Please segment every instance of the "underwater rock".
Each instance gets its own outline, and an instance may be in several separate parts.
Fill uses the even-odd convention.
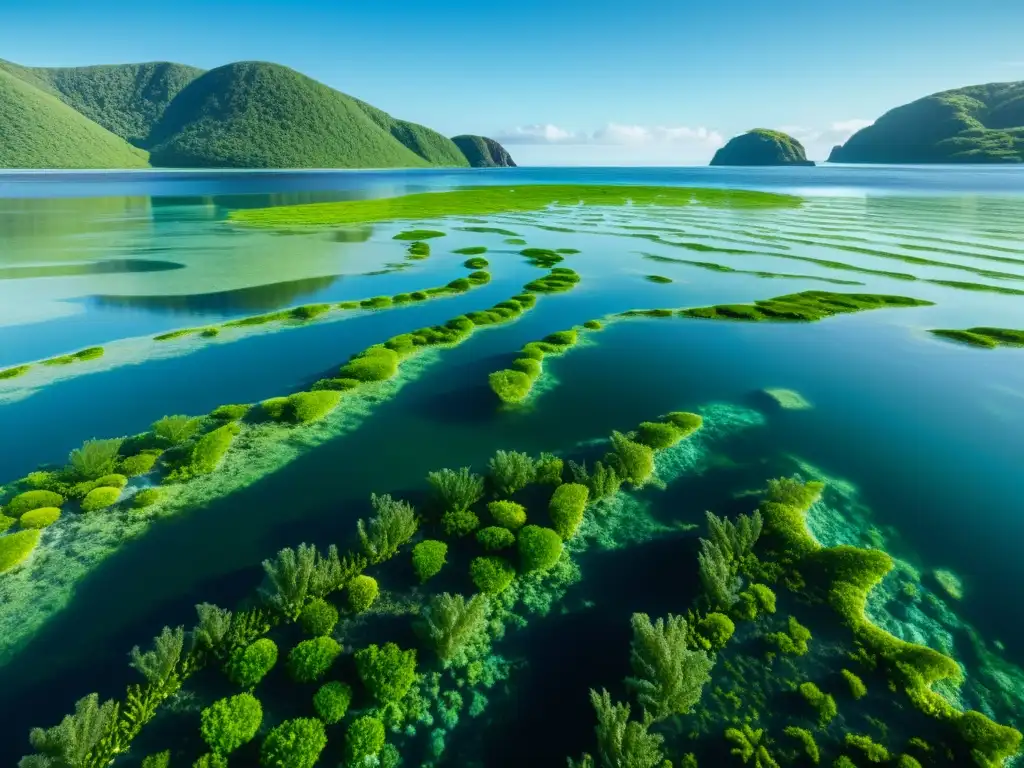
[[[794,390],[779,388],[767,388],[762,390],[762,393],[773,401],[781,408],[787,410],[806,410],[814,407],[804,397]]]
[[[962,600],[964,593],[962,580],[956,574],[949,570],[945,569],[936,569],[931,573],[934,579],[947,595],[956,600]]]

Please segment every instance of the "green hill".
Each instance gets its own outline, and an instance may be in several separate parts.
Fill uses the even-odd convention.
[[[147,166],[146,152],[135,148],[65,104],[54,96],[16,76],[3,67],[0,71],[0,167],[15,168],[138,168]]]
[[[871,125],[855,133],[844,145],[834,147],[828,162],[858,163],[1024,163],[1024,81],[971,86],[937,93],[891,110]]]
[[[782,132],[765,129],[753,129],[732,139],[715,153],[710,165],[715,166],[774,166],[783,165],[814,166],[813,162],[807,159],[804,148],[799,141]]]
[[[156,166],[187,167],[287,168],[420,167],[432,163],[397,140],[368,113],[364,104],[286,67],[262,62],[241,62],[211,70],[190,83],[169,106],[151,136],[151,160]],[[436,149],[426,129],[422,129],[423,151],[429,154]]]
[[[451,139],[467,159],[472,167],[516,167],[515,163],[505,148],[496,141],[485,137],[472,135],[460,135]]]
[[[29,70],[51,86],[67,104],[108,130],[136,145],[145,148],[148,137],[170,103],[185,86],[204,72],[200,69],[167,62],[141,64]]]
[[[357,99],[345,96],[363,110],[370,119],[402,144],[432,164],[446,166],[465,166],[469,164],[466,158],[452,141],[438,132],[420,125],[396,119],[385,112]],[[344,96],[335,91],[337,95]]]

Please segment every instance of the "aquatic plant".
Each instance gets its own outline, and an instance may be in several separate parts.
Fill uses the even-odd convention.
[[[416,241],[446,236],[444,232],[433,230],[417,229],[415,230],[409,230],[401,232],[392,237],[396,240],[405,240]]]
[[[595,462],[593,472],[588,472],[585,462],[580,465],[570,460],[569,465],[574,482],[584,485],[588,488],[590,499],[596,502],[613,496],[618,492],[623,482],[614,466],[607,466],[601,461]]]
[[[933,306],[934,302],[899,296],[880,294],[853,294],[822,291],[807,291],[746,304],[733,304],[685,309],[680,311],[680,315],[693,318],[751,321],[814,322],[832,316],[881,308]]]
[[[203,739],[214,752],[223,755],[229,754],[253,739],[262,722],[263,714],[261,703],[249,693],[244,693],[218,700],[201,712],[200,719],[201,723],[200,732]]]
[[[504,402],[510,404],[515,404],[523,401],[532,389],[533,380],[529,375],[519,370],[506,369],[491,373],[488,379],[490,387],[495,394]]]
[[[99,487],[88,492],[81,503],[81,509],[85,512],[94,512],[111,506],[117,502],[120,496],[121,492],[119,488],[107,487]]]
[[[32,553],[39,541],[40,533],[39,529],[27,529],[0,537],[0,573],[6,572],[20,564]]]
[[[363,683],[378,701],[382,703],[399,701],[407,694],[415,681],[417,660],[415,649],[403,650],[395,643],[390,642],[380,646],[372,644],[355,652],[356,669]]]
[[[278,659],[278,647],[270,638],[260,638],[250,644],[236,648],[231,654],[225,670],[230,680],[243,689],[250,690],[256,686],[276,664]]]
[[[96,359],[103,356],[104,352],[103,347],[96,346],[84,349],[71,354],[42,360],[40,364],[49,366],[66,365],[78,362]]]
[[[297,718],[291,720],[287,720],[271,730],[263,742],[260,753],[260,765],[264,768],[314,768],[327,742],[324,724],[316,718]]]
[[[0,534],[6,531],[18,523],[18,519],[1,514],[0,515]]]
[[[499,594],[508,588],[514,579],[516,574],[514,567],[503,558],[495,556],[475,557],[470,564],[470,574],[474,584],[481,592],[489,594]]]
[[[57,521],[61,515],[61,509],[54,507],[44,507],[27,512],[23,514],[18,522],[23,529],[40,529],[48,527]]]
[[[378,719],[371,716],[363,716],[353,721],[346,732],[345,751],[347,765],[351,767],[368,765],[381,751],[385,745],[385,729],[383,723]]]
[[[537,293],[556,293],[568,291],[575,287],[580,281],[580,277],[574,270],[556,267],[547,275],[527,283],[524,287],[525,290]]]
[[[369,609],[380,593],[377,581],[372,577],[360,574],[352,578],[348,583],[347,587],[349,608],[356,613],[361,613]]]
[[[840,672],[849,685],[851,694],[854,699],[862,699],[867,693],[867,689],[861,678],[849,670],[844,669]]]
[[[122,458],[118,464],[118,468],[122,474],[128,477],[134,477],[146,474],[152,470],[159,456],[152,453],[140,453],[135,455]]]
[[[340,681],[330,681],[319,688],[314,697],[314,707],[320,719],[327,725],[332,725],[341,721],[347,712],[352,699],[353,692],[350,686]]]
[[[820,762],[820,751],[812,733],[806,729],[794,726],[788,726],[784,728],[784,734],[794,739],[800,743],[804,753],[811,762],[816,765]]]
[[[400,547],[407,543],[415,534],[418,528],[418,520],[412,506],[406,502],[394,499],[388,494],[381,495],[371,494],[371,505],[377,514],[369,520],[368,524],[362,520],[357,521],[357,528],[363,551],[370,563],[376,564],[389,559],[397,553]]]
[[[308,594],[317,597],[322,597],[343,587],[354,577],[361,573],[367,567],[367,559],[358,554],[348,553],[343,557],[339,558],[337,546],[332,544],[328,548],[326,556],[316,551],[309,581]]]
[[[12,379],[21,376],[30,370],[31,366],[26,364],[0,370],[0,380]]]
[[[955,730],[975,761],[984,766],[985,759],[995,766],[1002,765],[1005,760],[1019,752],[1022,742],[1022,734],[1016,729],[998,724],[979,712],[973,710],[962,713],[955,721]]]
[[[808,642],[812,636],[811,632],[794,617],[790,616],[788,620],[788,632],[767,633],[764,637],[766,642],[774,646],[782,653],[786,655],[801,656],[808,653]]]
[[[712,608],[727,610],[736,602],[739,580],[735,574],[729,553],[723,550],[713,542],[701,539],[701,548],[698,555],[699,573],[703,592]]]
[[[324,417],[340,403],[341,394],[339,391],[327,390],[320,390],[311,392],[301,392],[293,394],[288,397],[288,404],[289,414],[292,421],[299,424],[311,423]]]
[[[301,642],[294,647],[289,654],[287,663],[289,673],[296,682],[305,683],[314,682],[320,679],[329,671],[335,660],[342,650],[340,645],[331,637],[316,637]]]
[[[542,452],[535,463],[535,482],[539,484],[548,485],[557,485],[562,482],[563,460],[559,457],[549,453]]]
[[[147,488],[139,491],[131,497],[132,506],[137,509],[145,508],[157,502],[161,496],[161,490],[157,488]]]
[[[179,445],[194,436],[198,431],[201,425],[201,420],[184,415],[165,416],[152,424],[152,431],[157,438],[171,445]]]
[[[496,552],[510,547],[515,545],[516,541],[515,535],[509,530],[503,527],[495,526],[491,526],[477,531],[476,536],[477,541],[487,552]]]
[[[764,729],[754,729],[749,725],[745,724],[738,728],[727,728],[724,733],[725,739],[736,745],[729,751],[738,757],[746,764],[752,760],[755,768],[780,768],[779,764],[770,754],[767,747],[768,740],[764,735]]]
[[[705,683],[709,680],[714,659],[703,651],[690,649],[687,644],[689,629],[685,617],[670,615],[653,623],[647,614],[637,613],[632,616],[633,638],[631,648],[631,660],[634,676],[627,679],[627,684],[636,691],[638,700],[650,717],[658,721],[674,714],[679,715],[688,713],[699,700]]]
[[[382,346],[371,347],[364,351],[353,356],[340,370],[339,377],[344,378],[350,378],[365,382],[380,381],[392,378],[397,372],[399,357],[395,351]]]
[[[160,635],[154,638],[152,650],[142,652],[139,646],[134,646],[130,653],[130,666],[137,670],[150,684],[164,696],[169,695],[180,687],[179,666],[182,661],[185,635],[183,627],[179,626],[174,629],[164,627]]]
[[[428,473],[427,480],[441,508],[447,511],[465,511],[484,495],[484,478],[470,472],[470,467],[463,467],[457,471],[448,468]]]
[[[820,726],[825,727],[832,721],[838,712],[835,700],[830,694],[825,694],[812,682],[804,682],[799,687],[800,695],[817,711]]]
[[[37,509],[51,507],[60,507],[64,502],[64,497],[57,493],[52,491],[39,489],[26,491],[12,498],[5,509],[5,513],[13,517],[20,517],[25,513]]]
[[[487,259],[479,256],[467,259],[462,265],[468,269],[476,270],[483,269],[489,266],[489,263]],[[486,248],[478,249],[467,248],[456,252],[465,253],[471,251],[475,253],[482,253],[486,251]]]
[[[889,752],[884,746],[873,741],[870,736],[850,733],[846,733],[844,738],[845,744],[849,747],[859,750],[868,761],[874,763],[878,763],[887,762],[891,757]]]
[[[193,763],[192,768],[228,768],[227,759],[218,753],[212,752],[203,755]]]
[[[122,438],[100,440],[88,440],[79,448],[72,451],[69,455],[69,462],[70,468],[75,477],[80,480],[92,480],[113,472],[120,449],[123,442]]]
[[[462,595],[443,593],[431,596],[421,613],[421,620],[416,629],[432,647],[444,666],[465,666],[473,652],[487,643],[490,602],[486,594],[476,594],[467,601]]]
[[[704,205],[719,207],[796,208],[803,202],[797,197],[773,193],[739,190],[621,185],[562,185],[532,184],[512,187],[482,186],[435,192],[410,194],[397,197],[238,210],[230,212],[229,219],[242,224],[274,228],[283,226],[328,225],[333,226],[381,221],[419,220],[455,215],[481,216],[522,211],[540,211],[554,204],[569,205],[580,203],[597,206],[650,205],[673,207]],[[463,231],[499,234],[508,237],[518,237],[517,233],[495,227],[459,227]]]
[[[94,754],[101,754],[106,752],[103,746],[116,726],[119,708],[115,701],[109,700],[100,705],[97,693],[93,693],[76,701],[74,714],[65,716],[59,725],[45,729],[33,728],[30,733],[30,743],[38,754],[23,758],[19,763],[19,768],[57,768],[64,766],[71,768],[91,768]]]
[[[220,420],[238,420],[243,418],[248,412],[251,406],[246,404],[229,404],[220,406],[210,412],[210,417]]]
[[[447,511],[442,515],[441,522],[442,528],[447,536],[454,537],[463,537],[475,531],[480,526],[480,521],[476,513],[471,510],[451,510]]]
[[[445,566],[448,547],[445,542],[434,540],[426,540],[416,544],[412,551],[412,565],[420,582],[424,583],[438,573]]]
[[[163,752],[147,756],[142,761],[141,768],[170,768],[170,750],[166,750]]]
[[[339,612],[334,606],[319,596],[311,600],[304,607],[299,617],[299,621],[306,632],[313,636],[329,636],[333,631],[339,619]]]
[[[602,690],[601,695],[591,689],[590,698],[597,717],[595,732],[597,737],[597,760],[601,768],[654,768],[662,763],[664,756],[662,750],[663,736],[648,732],[649,723],[630,720],[630,705],[613,703],[607,691]],[[582,765],[593,764],[589,756],[585,756]]]
[[[503,500],[491,502],[487,505],[488,511],[492,518],[498,525],[513,531],[517,530],[525,524],[527,519],[527,514],[524,506],[515,502]]]
[[[215,470],[234,439],[240,432],[239,426],[232,421],[201,436],[195,444],[192,451],[186,474],[199,475],[211,473]]]
[[[648,281],[653,283],[664,284],[672,283],[674,281],[670,278],[659,275],[648,275],[644,277]]]
[[[742,560],[752,553],[763,528],[763,519],[760,512],[756,510],[750,515],[738,515],[734,523],[726,518],[719,518],[710,512],[706,513],[709,538],[728,558],[732,565],[732,570],[735,574]]]
[[[262,565],[269,584],[261,589],[264,600],[284,616],[293,621],[298,618],[306,601],[317,556],[316,548],[307,544],[300,544],[297,549],[287,548],[281,549],[273,560],[263,560]]]
[[[191,634],[192,647],[207,652],[219,653],[223,648],[223,644],[231,628],[232,612],[209,603],[202,603],[195,606],[199,622],[194,628]]]
[[[521,529],[518,538],[518,548],[523,571],[527,573],[534,571],[547,571],[554,567],[561,556],[563,548],[562,540],[558,533],[552,529],[533,525],[527,525]]]
[[[711,612],[697,622],[696,627],[697,632],[707,641],[712,649],[722,649],[735,632],[735,625],[729,617],[721,613]]]
[[[527,248],[520,251],[520,254],[525,257],[533,265],[545,268],[549,268],[562,261],[565,257],[552,250],[541,248]]]
[[[617,474],[624,480],[631,483],[636,488],[642,487],[652,475],[654,471],[654,456],[653,451],[650,447],[633,441],[618,431],[612,433],[611,438],[613,453],[606,456],[605,461],[615,467]]]
[[[536,464],[532,457],[522,452],[498,450],[489,462],[490,476],[493,485],[500,494],[508,496],[525,487],[534,481],[536,477]]]
[[[572,538],[582,523],[586,506],[589,496],[589,491],[587,486],[575,483],[567,483],[557,486],[549,502],[549,515],[551,519],[553,529],[565,540]]]
[[[932,334],[948,340],[990,349],[1000,346],[1017,347],[1024,346],[1024,331],[1014,329],[987,327],[976,327],[963,330],[932,329],[928,332]]]

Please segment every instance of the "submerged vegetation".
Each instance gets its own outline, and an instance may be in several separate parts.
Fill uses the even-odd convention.
[[[681,310],[679,314],[693,318],[750,321],[782,321],[813,322],[832,316],[882,308],[931,306],[933,302],[900,296],[877,294],[853,294],[818,291],[808,291],[796,294],[791,294],[748,304],[727,304]]]

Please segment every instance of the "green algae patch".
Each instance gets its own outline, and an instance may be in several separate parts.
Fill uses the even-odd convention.
[[[649,282],[660,284],[668,284],[674,281],[670,278],[659,275],[648,275],[644,278]]]
[[[26,373],[32,367],[28,364],[11,367],[6,369],[0,370],[0,380],[16,378]]]
[[[27,529],[3,536],[0,540],[0,573],[6,573],[25,561],[35,548],[39,541],[40,533],[39,529]]]
[[[527,185],[518,187],[476,187],[440,192],[422,193],[390,198],[296,205],[231,211],[228,218],[237,223],[265,227],[337,225],[469,215],[490,215],[524,211],[540,211],[552,205],[632,206],[688,206],[693,204],[729,208],[760,208],[799,207],[803,199],[791,195],[731,189],[610,185]],[[492,232],[515,238],[517,233],[491,228]],[[481,227],[462,227],[462,231],[481,232]]]
[[[1006,295],[1024,295],[1024,290],[1010,288],[1003,286],[998,286],[968,282],[933,279],[927,279],[926,282],[947,287],[979,292],[989,292],[1000,293]]]
[[[933,329],[929,331],[931,334],[950,341],[988,349],[993,349],[1001,346],[1012,347],[1024,347],[1024,331],[1020,330],[989,327],[977,327],[964,330],[948,329]]]
[[[471,246],[454,250],[453,252],[460,255],[473,256],[477,256],[484,253],[488,250],[486,246]]]
[[[800,393],[793,390],[781,388],[767,388],[761,391],[766,396],[779,407],[785,410],[807,410],[812,408],[811,403],[806,400]]]
[[[185,329],[181,329],[157,335],[153,337],[153,341],[166,341],[186,337],[197,333],[201,330],[197,328],[189,328]]]
[[[97,359],[103,356],[105,348],[98,346],[84,349],[71,354],[42,360],[40,364],[50,366],[60,366]]]
[[[715,272],[737,274],[745,274],[767,279],[795,279],[814,280],[832,284],[847,285],[864,285],[862,281],[847,280],[814,275],[783,273],[759,270],[744,270],[713,262],[705,262],[664,256],[656,254],[642,253],[643,257],[652,261],[683,264]],[[787,257],[782,254],[769,254],[773,256]],[[913,276],[900,276],[904,278],[913,279]]]
[[[433,238],[446,236],[444,232],[434,230],[416,229],[401,232],[393,236],[393,239],[398,240],[420,241]]]
[[[525,290],[540,293],[557,293],[571,290],[581,280],[578,274],[572,269],[555,267],[547,276],[533,281],[524,286]]]
[[[751,304],[726,304],[680,310],[679,314],[686,317],[719,320],[758,322],[769,321],[780,322],[814,322],[832,316],[884,308],[933,306],[933,302],[901,296],[882,294],[850,294],[821,291],[808,291],[755,302]]]
[[[495,371],[489,375],[489,386],[501,402],[507,405],[517,405],[523,403],[534,390],[543,373],[542,363],[545,356],[561,354],[576,346],[580,339],[580,334],[577,328],[549,333],[543,340],[529,342],[523,347],[509,369]]]

